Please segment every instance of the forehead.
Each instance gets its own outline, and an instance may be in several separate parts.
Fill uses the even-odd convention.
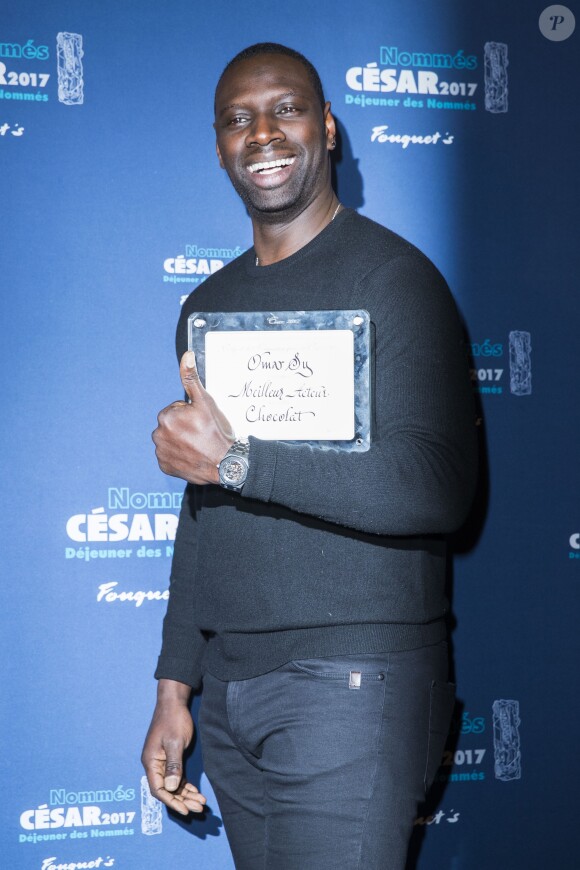
[[[230,103],[261,96],[267,91],[276,91],[285,92],[296,91],[302,95],[317,99],[307,71],[301,62],[289,56],[274,54],[263,54],[240,61],[233,66],[223,75],[216,92],[216,112]]]

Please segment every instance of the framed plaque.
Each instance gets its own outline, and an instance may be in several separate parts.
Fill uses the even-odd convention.
[[[368,312],[361,310],[209,313],[197,312],[188,317],[189,348],[195,352],[198,371],[203,384],[231,423],[237,437],[254,436],[260,439],[307,443],[320,447],[364,452],[370,448],[370,322]]]

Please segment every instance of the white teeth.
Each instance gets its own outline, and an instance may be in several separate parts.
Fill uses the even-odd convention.
[[[248,169],[251,173],[276,170],[282,167],[291,165],[294,162],[295,158],[281,158],[281,159],[265,162],[256,163],[248,166]]]

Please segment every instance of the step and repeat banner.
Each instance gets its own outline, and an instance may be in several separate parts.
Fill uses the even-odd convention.
[[[232,870],[224,827],[196,747],[188,762],[189,777],[210,797],[205,817],[179,821],[151,798],[138,759],[154,703],[156,663],[182,485],[158,471],[150,438],[158,410],[182,395],[172,340],[181,304],[187,295],[251,244],[250,221],[215,159],[212,111],[214,85],[224,65],[239,49],[258,41],[280,41],[301,51],[317,65],[340,128],[334,176],[341,201],[397,231],[424,250],[446,275],[464,320],[481,443],[481,475],[476,506],[465,529],[455,537],[449,589],[453,604],[453,658],[459,698],[452,730],[434,789],[417,818],[409,867],[425,870],[566,870],[577,866],[578,699],[580,544],[578,429],[578,115],[579,49],[574,6],[492,0],[487,3],[319,0],[276,7],[261,0],[246,8],[230,2],[22,0],[0,18],[0,156],[3,404],[2,637],[3,652],[1,865],[20,870],[79,870],[83,868]]]

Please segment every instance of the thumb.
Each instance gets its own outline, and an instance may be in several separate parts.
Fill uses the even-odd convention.
[[[168,752],[165,768],[164,786],[167,791],[173,792],[178,788],[183,776],[181,756],[173,756]]]
[[[184,353],[181,359],[180,366],[180,376],[185,391],[190,401],[193,403],[201,398],[206,394],[200,380],[196,365],[195,353],[190,350]]]

